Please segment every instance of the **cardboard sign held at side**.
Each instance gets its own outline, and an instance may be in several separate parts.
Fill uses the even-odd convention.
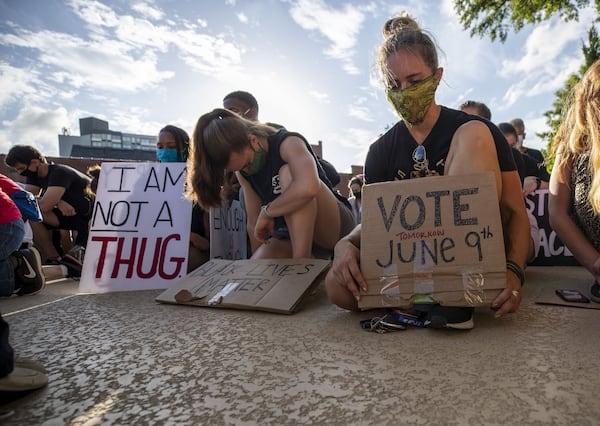
[[[317,284],[329,265],[329,261],[317,259],[264,259],[234,260],[212,259],[189,274],[156,298],[158,302],[208,307],[232,308],[264,311],[289,314],[296,310],[303,297],[313,285]]]
[[[407,307],[422,295],[429,295],[438,303],[449,306],[474,306],[489,305],[500,290],[506,287],[506,262],[502,229],[494,175],[490,172],[476,175],[432,177],[366,185],[363,189],[363,210],[361,240],[361,269],[369,287],[366,293],[362,293],[358,308],[367,309],[388,306]]]

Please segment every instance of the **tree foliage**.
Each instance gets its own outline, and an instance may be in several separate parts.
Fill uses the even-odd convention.
[[[582,41],[582,52],[584,57],[584,61],[577,72],[570,75],[565,84],[564,87],[555,92],[556,99],[553,103],[553,109],[545,112],[546,122],[550,130],[542,133],[537,133],[537,136],[548,142],[545,156],[551,164],[553,160],[548,157],[553,139],[561,123],[565,106],[568,105],[569,96],[573,88],[592,64],[600,59],[600,39],[596,29],[593,26],[588,32],[588,37],[587,44]]]
[[[503,43],[511,31],[517,32],[528,24],[540,23],[557,15],[564,21],[578,20],[581,10],[591,6],[595,8],[596,22],[600,22],[600,0],[454,0],[454,7],[464,28],[470,31],[471,36],[489,36],[492,41],[498,39]],[[596,29],[593,25],[588,32],[587,46],[583,41],[582,51],[584,56],[584,61],[577,73],[572,74],[567,80],[563,88],[555,92],[556,99],[552,104],[553,109],[544,113],[549,131],[536,135],[546,141],[547,147],[544,153],[551,170],[553,159],[548,157],[553,138],[557,131],[561,122],[563,110],[567,102],[572,89],[584,73],[596,60],[600,59],[600,41]]]
[[[596,17],[600,9],[600,0],[467,0],[454,0],[454,8],[458,15],[463,28],[471,30],[471,36],[476,35],[482,37],[488,35],[492,41],[498,39],[504,43],[510,31],[518,32],[527,24],[532,24],[542,22],[557,14],[564,21],[578,20],[580,10],[592,5],[596,8]]]

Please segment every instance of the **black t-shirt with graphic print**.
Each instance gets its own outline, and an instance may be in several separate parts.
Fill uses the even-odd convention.
[[[509,144],[498,128],[492,123],[482,118],[442,106],[440,116],[431,131],[422,144],[426,151],[427,162],[414,160],[413,156],[418,145],[410,133],[405,123],[401,120],[370,146],[365,163],[365,177],[368,184],[426,176],[443,175],[446,160],[454,134],[461,125],[469,121],[477,120],[482,122],[488,126],[495,142],[497,154],[501,171],[515,171],[516,167]],[[419,156],[415,155],[416,159],[419,160]]]

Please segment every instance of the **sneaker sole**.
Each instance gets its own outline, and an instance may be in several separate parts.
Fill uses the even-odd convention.
[[[474,322],[472,318],[467,321],[460,323],[449,323],[448,325],[446,318],[437,316],[433,316],[431,320],[429,327],[436,329],[444,329],[469,330],[474,328]]]
[[[9,392],[16,392],[33,390],[41,388],[48,384],[48,379],[46,374],[32,369],[15,366],[11,374],[1,379],[0,380],[0,391]]]
[[[25,249],[34,255],[35,259],[35,265],[37,268],[36,274],[40,275],[41,283],[40,288],[34,291],[28,292],[23,292],[23,286],[17,294],[20,296],[28,296],[37,294],[44,289],[46,283],[45,276],[43,272],[42,265],[41,256],[38,250],[32,247],[27,249]]]
[[[26,358],[17,358],[15,361],[14,366],[17,367],[25,368],[37,371],[41,373],[46,374],[47,372],[46,368],[39,362],[32,359]]]

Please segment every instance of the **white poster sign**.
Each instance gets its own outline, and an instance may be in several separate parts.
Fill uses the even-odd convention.
[[[246,220],[246,214],[240,201],[234,199],[230,207],[214,208],[210,208],[210,255],[211,259],[216,259],[238,260],[247,258],[247,243]]]
[[[192,204],[183,194],[186,177],[186,163],[103,163],[98,186],[83,269],[79,287],[81,292],[102,292],[163,289],[180,280],[186,273]]]

